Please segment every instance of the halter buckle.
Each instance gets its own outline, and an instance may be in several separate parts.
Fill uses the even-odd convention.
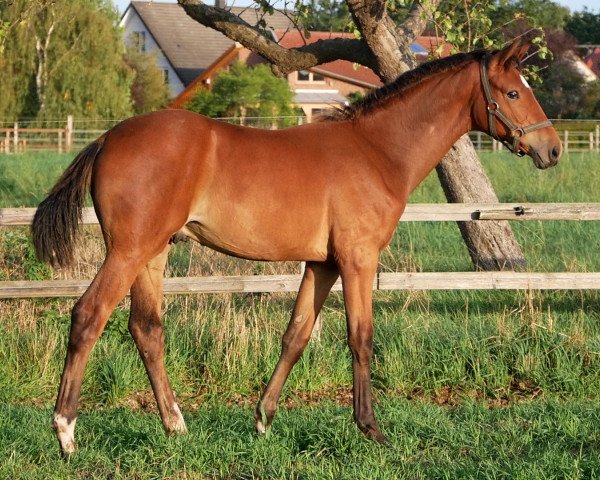
[[[514,138],[520,138],[525,135],[525,131],[523,127],[518,127],[511,132],[511,136]]]
[[[499,108],[500,108],[498,103],[494,101],[493,101],[489,103],[488,102],[487,108],[488,112],[489,112],[493,113],[499,110]]]

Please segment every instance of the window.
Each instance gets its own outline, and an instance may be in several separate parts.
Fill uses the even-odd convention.
[[[297,72],[297,82],[318,82],[325,83],[325,78],[323,75],[306,70],[301,70]]]
[[[297,72],[297,77],[298,81],[310,81],[310,72],[309,72],[305,70],[301,70]]]
[[[145,52],[146,50],[145,37],[145,32],[143,31],[136,31],[132,33],[132,42],[133,44],[139,52]]]
[[[165,84],[169,84],[169,70],[167,69],[163,69],[163,74],[164,82]]]

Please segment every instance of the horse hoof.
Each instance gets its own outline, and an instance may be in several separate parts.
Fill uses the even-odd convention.
[[[59,414],[55,414],[53,421],[53,427],[56,433],[62,454],[67,457],[76,451],[76,443],[74,437],[74,430],[76,421],[76,417],[69,422],[67,418]]]
[[[270,429],[270,423],[267,414],[261,401],[257,406],[255,411],[256,429],[259,434],[268,436]]]
[[[359,423],[359,428],[368,438],[377,442],[381,444],[388,444],[390,443],[386,436],[380,431],[378,427],[374,426],[360,425]]]
[[[261,420],[257,420],[256,423],[256,429],[259,434],[264,435],[267,433],[267,429],[266,427]]]
[[[388,441],[387,437],[378,430],[374,429],[367,432],[367,437],[373,440],[374,440],[378,443],[383,445],[387,445],[390,444],[389,439]]]
[[[188,433],[184,418],[183,417],[177,404],[174,404],[170,413],[168,424],[165,424],[165,430],[169,435],[174,434],[186,434]]]

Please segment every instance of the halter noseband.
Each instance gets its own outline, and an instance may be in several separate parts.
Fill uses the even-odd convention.
[[[482,59],[480,66],[481,74],[481,79],[486,98],[487,105],[489,132],[492,137],[501,142],[513,153],[519,156],[525,155],[520,149],[520,142],[522,137],[528,133],[535,130],[552,126],[551,122],[547,120],[523,127],[518,126],[500,110],[499,104],[493,98],[487,70],[487,62],[490,55],[485,55]],[[497,117],[508,129],[513,143],[499,138],[496,130],[494,117]]]

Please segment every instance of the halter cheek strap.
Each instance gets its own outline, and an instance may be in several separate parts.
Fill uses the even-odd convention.
[[[482,59],[480,66],[482,83],[486,98],[487,104],[489,135],[501,142],[513,153],[519,156],[525,154],[520,149],[521,138],[528,133],[535,130],[552,126],[552,123],[548,120],[522,127],[517,126],[511,119],[502,112],[498,104],[494,99],[491,91],[491,87],[487,70],[487,63],[490,55],[485,55]],[[500,139],[498,136],[495,124],[496,116],[509,130],[512,143],[506,140]]]

